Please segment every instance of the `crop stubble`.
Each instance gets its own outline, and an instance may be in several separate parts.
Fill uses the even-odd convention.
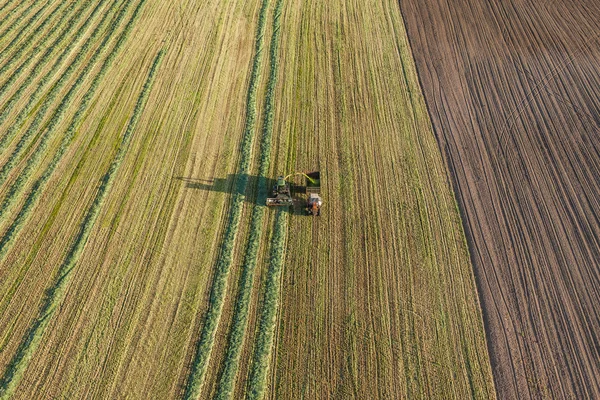
[[[279,32],[279,48],[262,67],[256,103],[256,138],[261,137],[265,114],[273,117],[273,146],[252,145],[253,156],[243,173],[266,174],[259,161],[271,155],[269,176],[300,170],[322,169],[324,177],[325,214],[319,219],[269,212],[263,223],[249,224],[267,183],[250,175],[226,289],[201,397],[221,393],[238,397],[253,393],[274,398],[319,397],[473,396],[489,398],[493,391],[475,290],[459,219],[421,97],[397,4],[393,2],[294,2],[270,1],[264,49],[265,56]],[[183,395],[206,312],[216,263],[230,210],[243,135],[254,42],[249,32],[256,32],[261,1],[164,2],[148,0],[117,60],[85,103],[96,67],[72,96],[73,104],[85,104],[81,122],[69,111],[55,126],[21,193],[30,193],[47,170],[52,172],[2,260],[0,288],[15,288],[3,292],[0,366],[3,371],[35,316],[44,292],[75,239],[96,192],[114,154],[157,51],[166,48],[164,60],[123,161],[86,240],[59,307],[49,321],[14,398],[51,397],[136,397],[177,398]],[[91,31],[86,31],[73,45],[71,54],[61,59],[60,52],[41,53],[44,67],[31,69],[40,76],[17,78],[9,94],[23,82],[32,85],[8,112],[3,129],[10,125],[39,86],[39,97],[29,106],[34,116]],[[232,353],[240,359],[233,381],[224,384],[219,375],[226,357],[237,292],[244,283],[250,286],[243,344]],[[257,263],[255,276],[238,285],[248,262],[243,255],[248,239],[261,241],[249,257]],[[2,233],[28,202],[20,195]],[[26,164],[20,160],[10,172],[3,194]],[[60,102],[76,79],[68,76],[56,97]],[[49,116],[40,117],[40,132],[54,117],[54,101]],[[280,28],[274,23],[274,5],[282,4]],[[63,155],[60,150],[67,131],[73,134]],[[102,40],[101,34],[91,45],[86,61]],[[30,125],[29,111],[15,137]],[[30,146],[20,157],[25,160],[37,151]],[[11,139],[2,159],[14,151]],[[7,69],[5,79],[23,59]],[[56,167],[50,159],[60,153]]]
[[[597,2],[581,0],[567,2],[514,0],[482,2],[469,0],[460,2],[400,0],[438,141],[451,172],[471,246],[471,252],[482,303],[495,382],[500,398],[600,398],[600,316],[597,305],[600,299],[600,160],[599,156],[600,70],[600,10]]]

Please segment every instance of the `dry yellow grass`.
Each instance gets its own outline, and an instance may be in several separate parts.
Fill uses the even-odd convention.
[[[45,96],[41,96],[0,159],[5,164],[37,114],[39,125],[9,171],[0,196],[9,196],[14,182],[23,181],[1,223],[0,235],[16,226],[14,238],[7,242],[0,270],[0,370],[4,374],[38,315],[45,291],[57,283],[58,274],[118,148],[157,52],[166,50],[123,159],[65,287],[64,297],[45,323],[38,345],[15,387],[15,398],[180,398],[189,392],[204,398],[265,394],[271,398],[311,398],[494,397],[493,387],[478,302],[460,220],[419,87],[399,8],[393,0],[384,2],[196,1],[108,0],[56,71],[50,67],[61,51],[52,52],[0,128],[7,131],[38,85],[46,94],[63,75],[104,15],[109,16],[72,74],[43,114]],[[266,181],[254,177],[317,169],[323,171],[324,216],[314,219],[297,214],[261,209]],[[15,226],[36,183],[64,143],[63,138],[82,103],[85,111],[72,140],[30,212]],[[93,81],[139,4],[141,11],[117,56],[96,90]],[[80,75],[82,80],[61,118],[55,110]],[[243,188],[238,222],[231,223],[232,193]],[[263,51],[256,53],[261,11],[265,9]],[[215,319],[206,345],[197,346],[209,317]],[[249,155],[248,180],[239,180],[244,151]],[[36,150],[47,124],[53,124],[46,147]],[[23,178],[29,158],[39,156],[39,164]],[[228,376],[223,366],[235,356],[239,362]],[[235,309],[237,298],[246,298],[247,309]],[[94,51],[99,51],[98,62],[85,69]],[[25,78],[20,78],[6,92],[10,97]],[[248,112],[255,109],[257,120],[249,125]],[[269,114],[275,121],[271,129],[264,121]],[[46,71],[52,71],[48,83],[41,79]],[[260,145],[271,134],[274,144]],[[234,228],[230,247],[224,243]],[[86,91],[93,95],[86,106]]]

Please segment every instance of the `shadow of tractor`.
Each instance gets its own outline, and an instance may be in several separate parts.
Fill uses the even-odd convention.
[[[215,178],[209,179],[185,177],[175,177],[173,178],[184,183],[186,188],[198,190],[211,191],[223,193],[231,195],[238,194],[243,194],[239,188],[246,187],[246,194],[244,201],[251,204],[266,206],[266,198],[272,196],[274,187],[277,181],[276,179],[261,177],[255,175],[243,174],[230,174],[223,178]],[[282,209],[294,215],[305,215],[306,200],[305,196],[306,190],[306,186],[296,185],[290,186],[293,203],[292,207],[279,207]],[[271,208],[279,208],[277,207],[268,207]]]

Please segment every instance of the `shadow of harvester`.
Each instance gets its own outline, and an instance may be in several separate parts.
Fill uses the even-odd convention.
[[[267,197],[272,195],[273,188],[276,184],[276,179],[261,177],[255,175],[243,174],[230,174],[223,178],[216,178],[208,179],[185,177],[174,177],[174,179],[184,182],[186,188],[201,190],[220,192],[232,195],[237,194],[242,194],[242,188],[246,187],[244,201],[251,204],[260,205],[265,205]],[[293,207],[268,207],[271,208],[280,208],[295,215],[305,214],[306,199],[302,196],[306,193],[306,186],[292,185],[290,186],[293,203]]]

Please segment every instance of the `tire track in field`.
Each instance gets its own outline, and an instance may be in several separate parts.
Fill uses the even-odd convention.
[[[22,343],[0,381],[0,399],[7,399],[12,396],[33,354],[39,345],[45,328],[64,297],[67,285],[70,280],[71,274],[83,251],[106,197],[112,186],[120,166],[127,152],[131,138],[148,99],[157,70],[164,55],[164,50],[160,50],[151,66],[148,76],[136,103],[134,110],[120,144],[108,170],[102,179],[97,193],[82,222],[78,233],[64,261],[59,269],[57,279],[47,291],[41,307],[39,315],[24,337]]]
[[[64,117],[75,95],[85,81],[100,57],[105,51],[108,44],[112,38],[114,32],[120,24],[132,2],[127,2],[112,25],[112,29],[105,37],[76,79],[74,83],[61,101],[50,120],[45,126],[43,131],[39,134],[40,138],[34,151],[30,154],[25,166],[8,190],[0,205],[0,221],[2,221],[18,197],[27,181],[45,152],[49,141],[53,136],[55,129]],[[43,113],[39,113],[34,122],[21,138],[5,164],[0,169],[0,185],[4,184],[22,154],[26,150],[29,139],[33,136],[43,117]],[[132,27],[129,23],[125,28],[113,50],[122,46]],[[45,103],[48,108],[58,93],[55,89],[58,85],[52,89],[53,95],[46,96]],[[141,0],[130,21],[135,21],[142,6],[146,0]],[[73,119],[82,119],[84,110],[81,110]],[[116,54],[112,52],[107,59],[115,58]],[[0,248],[0,259],[4,254]],[[74,130],[64,137],[74,134]],[[60,79],[66,80],[65,74]],[[85,101],[89,104],[91,97]],[[107,67],[112,61],[105,63]],[[95,88],[97,88],[99,82],[96,82]]]
[[[227,288],[227,281],[229,274],[237,232],[240,221],[247,184],[256,120],[256,98],[262,62],[262,56],[265,30],[269,0],[263,0],[260,11],[255,41],[255,50],[247,97],[246,118],[243,137],[240,147],[241,156],[238,169],[229,215],[216,265],[210,293],[208,308],[204,317],[204,323],[196,346],[189,373],[186,379],[184,394],[184,399],[195,399],[199,397],[204,380],[214,341],[215,336],[220,320]]]
[[[235,303],[232,325],[228,340],[224,363],[219,380],[219,384],[215,398],[220,399],[226,399],[231,398],[238,370],[240,358],[249,319],[249,306],[253,285],[259,247],[261,241],[267,194],[267,174],[269,173],[275,104],[275,87],[277,82],[278,66],[278,56],[280,29],[280,23],[283,1],[278,0],[276,4],[273,19],[273,30],[270,47],[269,62],[270,67],[265,104],[263,134],[259,158],[258,183],[258,194],[251,218],[247,245],[245,251],[239,285],[239,290]]]
[[[86,31],[106,1],[102,0],[96,6],[91,14],[81,26],[55,61],[51,68],[40,80],[25,106],[21,108],[17,116],[12,124],[0,139],[0,154],[4,151],[19,129],[42,95],[44,87],[58,71],[66,57],[70,54],[76,44]],[[12,109],[35,78],[41,71],[52,54],[54,47],[59,48],[67,37],[71,28],[67,28],[68,30],[47,49],[43,56],[38,61],[32,70],[21,84],[19,88],[4,105],[0,117],[0,124],[4,122]],[[101,31],[102,27],[108,20],[117,4],[122,0],[114,0],[113,4],[109,10],[106,10],[101,21],[96,27],[81,48],[80,53],[85,53]],[[55,85],[63,85],[67,82],[59,80]],[[5,93],[4,83],[0,89],[0,93]],[[75,70],[67,68],[63,75]],[[12,77],[10,77],[5,84],[8,84]],[[79,57],[79,53],[75,58],[73,62]]]

